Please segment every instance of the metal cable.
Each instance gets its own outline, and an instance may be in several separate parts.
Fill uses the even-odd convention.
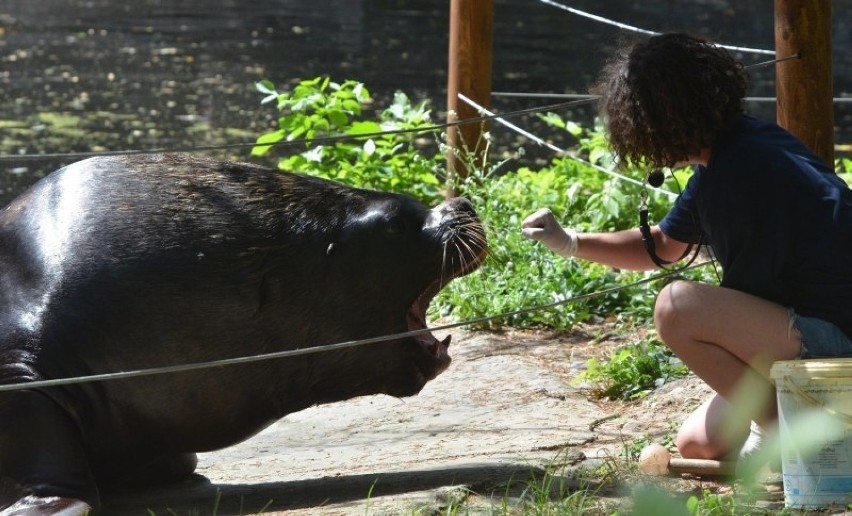
[[[7,161],[13,161],[51,159],[82,159],[99,156],[114,156],[208,151],[255,147],[262,147],[321,144],[352,140],[373,138],[388,135],[431,132],[452,127],[488,121],[498,117],[498,115],[468,118],[432,125],[367,133],[330,135],[265,143],[248,142],[242,143],[201,146],[194,146],[153,149],[135,149],[127,150],[32,154],[0,154],[0,162]],[[596,102],[598,97],[591,97],[553,104],[523,109],[504,113],[500,117],[513,117],[545,111],[557,110]]]
[[[587,99],[595,99],[599,98],[598,96],[583,94],[561,93],[535,93],[513,92],[491,92],[492,97],[521,98],[537,98],[560,99],[572,99],[576,100]],[[742,66],[746,69],[758,68],[790,60],[798,59],[802,56],[797,52],[796,54]],[[777,102],[777,97],[744,97],[743,101],[760,102]],[[837,103],[852,102],[852,97],[839,97],[832,100]]]
[[[652,36],[660,35],[660,32],[653,31],[636,27],[612,20],[561,4],[552,0],[539,0],[543,3],[563,10],[598,22],[617,27],[621,29]],[[717,46],[731,50],[761,54],[770,55],[775,55],[775,51],[745,47],[717,44]]]
[[[499,115],[491,114],[422,127],[381,131],[368,133],[331,135],[264,143],[250,142],[201,146],[191,146],[151,149],[134,149],[126,150],[31,154],[0,154],[0,163],[7,161],[22,161],[56,159],[82,159],[99,156],[119,156],[170,153],[197,152],[255,147],[263,147],[320,144],[371,138],[387,135],[421,133],[435,131],[452,127],[531,114],[546,111],[550,111],[594,103],[600,97],[592,95],[530,94],[532,96],[573,99],[566,102],[511,111]],[[799,53],[791,56],[745,66],[748,68],[756,67],[792,59],[800,58]],[[520,96],[524,94],[506,93],[499,93],[504,96]]]
[[[493,117],[495,121],[501,124],[534,142],[539,145],[544,146],[564,157],[578,162],[606,174],[621,180],[632,183],[639,186],[644,186],[643,182],[616,172],[614,170],[605,168],[568,153],[564,149],[545,141],[532,133],[521,128],[516,125],[504,120],[498,115],[494,114],[482,106],[460,93],[458,93],[458,98],[480,112]],[[678,194],[658,188],[650,187],[656,191],[672,198],[676,198]]]
[[[618,286],[591,293],[574,296],[547,304],[524,308],[495,315],[406,332],[331,344],[234,358],[110,373],[0,385],[0,392],[35,389],[131,378],[222,367],[336,350],[408,337],[465,326],[484,323],[534,312],[610,294],[662,279],[684,271],[697,268],[713,262],[711,260],[705,262],[667,271],[647,277],[630,284]]]

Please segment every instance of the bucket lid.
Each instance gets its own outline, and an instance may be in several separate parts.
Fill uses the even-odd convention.
[[[852,358],[833,358],[829,359],[807,359],[780,361],[775,362],[772,366],[770,372],[770,377],[775,380],[787,377],[822,378],[852,377]]]

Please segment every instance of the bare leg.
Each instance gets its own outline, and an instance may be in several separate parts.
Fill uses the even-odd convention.
[[[678,447],[684,457],[699,458],[720,458],[739,446],[751,419],[762,425],[773,424],[777,417],[774,388],[769,379],[769,371],[773,362],[795,358],[799,354],[801,343],[797,333],[789,329],[788,308],[739,291],[692,282],[678,281],[665,287],[659,295],[655,309],[655,321],[660,337],[687,366],[719,395],[698,408],[685,422],[678,435]]]
[[[732,416],[734,410],[728,402],[718,394],[714,394],[698,408],[683,422],[676,438],[676,444],[681,456],[687,458],[724,460],[733,452],[741,447],[749,433],[749,422]]]

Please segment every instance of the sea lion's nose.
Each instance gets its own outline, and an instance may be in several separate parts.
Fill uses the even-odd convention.
[[[455,197],[447,200],[444,204],[450,208],[454,210],[470,212],[475,212],[472,203],[467,199],[463,197]]]
[[[433,219],[434,223],[440,223],[441,219],[449,215],[455,215],[459,212],[475,216],[475,211],[472,204],[468,199],[460,197],[455,197],[447,200],[432,209],[430,214],[429,219]],[[427,219],[427,226],[429,221]]]

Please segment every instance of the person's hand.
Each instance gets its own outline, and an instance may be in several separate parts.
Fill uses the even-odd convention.
[[[522,235],[527,238],[539,241],[544,245],[554,252],[565,257],[570,257],[576,255],[578,244],[578,237],[576,232],[572,229],[564,229],[556,220],[550,209],[545,208],[537,211],[526,218],[522,223]]]

